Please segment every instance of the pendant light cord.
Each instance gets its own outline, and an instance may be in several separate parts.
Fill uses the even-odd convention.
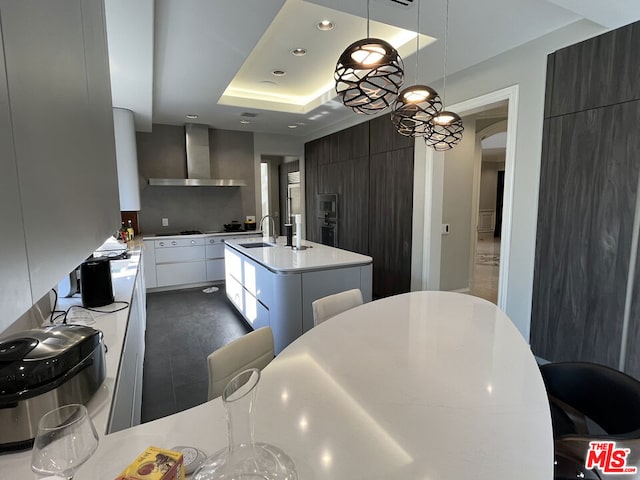
[[[415,80],[414,84],[417,85],[418,83],[419,58],[420,45],[419,40],[420,42],[420,1],[418,0],[417,21],[417,26],[416,33],[417,37],[416,42],[416,63]]]
[[[445,29],[445,41],[444,56],[443,87],[443,93],[442,97],[443,107],[446,106],[446,80],[447,62],[448,46],[449,10],[449,0],[446,0],[446,6]]]
[[[370,19],[370,0],[367,0],[367,27],[366,38],[370,38],[370,25],[369,27]]]

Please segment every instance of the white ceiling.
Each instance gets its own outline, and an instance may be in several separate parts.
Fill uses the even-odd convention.
[[[137,131],[150,131],[152,123],[180,125],[191,122],[207,124],[214,128],[291,135],[310,138],[337,125],[353,122],[355,114],[335,100],[332,86],[333,72],[337,59],[347,45],[366,36],[367,0],[105,0],[114,106],[131,109],[135,115]],[[447,73],[451,74],[584,18],[612,28],[640,19],[640,2],[636,0],[450,0]],[[406,7],[388,0],[370,0],[370,36],[383,38],[395,44],[404,60],[407,86],[416,82],[415,32],[419,23],[421,33],[417,83],[432,83],[442,77],[446,10],[446,0],[404,0],[411,4]],[[314,23],[325,18],[333,20],[337,25],[331,32],[319,32]],[[290,51],[299,47],[307,49],[307,56],[294,57]],[[287,75],[278,78],[271,73],[282,69]],[[252,116],[248,125],[239,123],[248,114]],[[198,114],[197,120],[186,119],[186,114]]]

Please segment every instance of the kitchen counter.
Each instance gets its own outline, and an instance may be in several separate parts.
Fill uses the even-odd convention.
[[[125,339],[127,335],[131,305],[135,301],[133,296],[141,259],[141,242],[130,242],[128,259],[111,261],[111,268],[115,301],[129,303],[123,310],[115,311],[124,305],[116,303],[98,308],[106,313],[89,312],[80,308],[72,309],[67,319],[68,323],[75,323],[88,325],[103,332],[104,342],[108,349],[105,356],[106,370],[106,378],[98,390],[87,404],[87,408],[101,438],[105,435],[109,426]],[[34,479],[30,466],[31,450],[0,455],[0,477],[4,478],[8,471],[13,473],[5,478],[20,479]],[[59,298],[57,309],[65,310],[71,306],[82,304],[80,295],[69,298]]]
[[[275,245],[267,239],[234,239],[226,241],[226,245],[261,264],[273,272],[280,273],[299,273],[304,271],[323,270],[348,266],[363,265],[370,264],[374,261],[372,257],[308,241],[302,241],[301,245],[308,248],[300,250],[285,246],[286,237],[279,237]],[[245,247],[262,242],[266,243],[271,246],[259,247]]]
[[[493,304],[472,296],[447,292],[414,292],[365,304],[326,321],[294,342],[263,370],[257,392],[255,414],[255,439],[281,447],[295,462],[299,480],[339,480],[367,478],[477,480],[501,479],[550,480],[553,476],[553,442],[551,420],[543,381],[532,353],[510,320]],[[194,446],[209,454],[227,446],[226,414],[220,397],[197,407],[101,438],[96,454],[77,473],[76,480],[112,480],[149,445],[168,448],[179,445]],[[27,458],[10,466],[0,457],[1,477],[13,480],[33,480]]]
[[[225,231],[208,231],[198,234],[182,234],[178,233],[174,234],[168,233],[142,234],[142,240],[152,240],[184,238],[197,238],[220,237],[224,238],[229,237],[261,234],[262,230],[251,230],[247,231],[233,231],[229,232]]]

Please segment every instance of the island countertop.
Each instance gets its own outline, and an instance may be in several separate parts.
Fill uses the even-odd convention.
[[[285,246],[286,238],[280,237],[275,244],[265,238],[231,239],[225,241],[226,246],[239,252],[276,273],[299,273],[304,271],[323,270],[348,266],[365,265],[374,262],[372,257],[304,240],[301,245],[308,248],[297,250]],[[261,247],[251,247],[250,244],[256,244],[261,242],[269,245]]]

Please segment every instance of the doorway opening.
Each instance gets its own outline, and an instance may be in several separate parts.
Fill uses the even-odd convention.
[[[446,199],[444,198],[445,170],[445,153],[426,149],[425,157],[424,190],[422,217],[414,219],[414,225],[421,225],[419,231],[421,235],[422,257],[421,268],[421,288],[431,290],[464,290],[464,287],[453,287],[441,284],[441,270],[449,267],[450,259],[455,257],[443,255],[443,239],[453,227],[443,216]],[[490,110],[506,106],[508,115],[504,121],[507,125],[504,164],[504,186],[502,196],[502,217],[500,229],[500,259],[498,267],[498,277],[497,304],[501,309],[506,310],[512,217],[515,153],[515,143],[517,122],[518,86],[515,85],[448,107],[463,117],[477,115]],[[464,229],[461,250],[465,252],[462,260],[469,270],[475,261],[475,257],[479,211],[480,179],[482,167],[481,156],[476,155],[473,177],[478,180],[473,182],[472,193],[460,188],[454,195],[454,199],[464,196],[467,207],[474,201],[471,213],[457,223]],[[466,291],[470,290],[468,285],[469,271],[461,273],[462,282],[467,282]],[[447,156],[458,154],[462,149],[447,151]],[[469,132],[477,142],[474,128]]]
[[[480,172],[478,178],[474,178],[474,183],[477,187],[478,194],[474,201],[472,208],[477,212],[477,220],[474,225],[476,233],[475,240],[472,244],[472,256],[473,260],[469,282],[471,295],[477,296],[497,304],[499,274],[503,203],[505,158],[507,131],[507,103],[495,109],[476,115],[476,144],[480,146]]]

